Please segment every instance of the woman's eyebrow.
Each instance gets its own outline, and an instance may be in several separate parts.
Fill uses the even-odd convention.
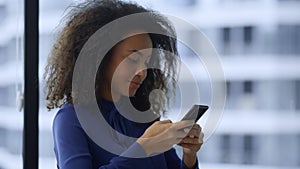
[[[132,50],[127,50],[134,53],[138,53],[137,54],[142,57],[143,55],[144,57],[144,54],[138,50],[134,49],[130,49]]]

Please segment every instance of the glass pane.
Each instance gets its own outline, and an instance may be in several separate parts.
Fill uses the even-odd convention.
[[[51,169],[56,168],[56,162],[54,154],[52,132],[52,121],[55,114],[57,110],[48,111],[46,107],[44,88],[43,75],[47,59],[50,53],[52,47],[55,40],[56,34],[59,29],[59,23],[63,16],[65,9],[73,2],[70,0],[40,0],[40,7],[39,26],[40,30],[39,39],[39,62],[40,84],[40,103],[39,126],[40,130],[39,137],[39,168],[44,169]]]
[[[178,0],[170,6],[168,1],[152,0],[135,0],[141,4],[161,12],[165,12],[185,19],[203,31],[215,46],[220,56],[226,78],[227,90],[227,100],[222,120],[213,136],[205,143],[198,154],[198,158],[202,169],[211,168],[219,168],[242,169],[247,168],[256,169],[279,168],[291,169],[300,167],[300,136],[300,74],[299,70],[300,60],[300,22],[299,1],[286,2],[275,0],[258,0],[254,1],[230,0],[198,0],[182,1]],[[40,0],[40,72],[43,72],[46,61],[56,36],[57,27],[66,7],[72,1],[51,0]],[[53,117],[57,110],[48,112],[45,105],[44,94],[41,89],[40,120],[40,168],[54,168],[56,164],[54,156],[51,129]],[[211,104],[212,95],[208,79],[199,77],[199,84],[202,103]],[[186,44],[179,43],[179,52],[187,61],[187,66],[197,70],[197,65],[193,64],[193,53]],[[1,79],[0,94],[8,98],[14,98],[14,84],[8,84]],[[1,68],[13,58],[13,53],[7,58],[10,47],[2,44],[1,35],[0,58]],[[195,44],[199,42],[194,31],[182,28],[180,33]],[[12,102],[0,97],[1,102],[9,108],[13,107]],[[0,131],[7,139],[7,127],[3,127]],[[187,80],[182,85],[186,88],[193,83]],[[20,148],[17,146],[8,151],[14,152]],[[5,141],[0,140],[0,146],[4,147]],[[180,103],[176,102],[174,108],[178,108]],[[180,156],[181,150],[176,146]],[[6,115],[15,113],[2,113]],[[2,8],[0,4],[0,16]],[[11,40],[6,43],[11,44]],[[190,94],[194,92],[189,90]],[[176,117],[168,116],[175,119]]]
[[[204,32],[215,46],[220,56],[226,78],[227,90],[227,100],[222,120],[214,135],[207,141],[201,149],[198,158],[201,164],[201,168],[225,168],[238,169],[249,168],[253,169],[274,168],[300,168],[300,154],[299,129],[300,113],[299,109],[300,101],[299,85],[300,75],[299,67],[300,63],[300,23],[296,16],[300,18],[300,1],[260,0],[253,1],[237,0],[204,0],[198,1],[192,7],[183,5],[179,7],[175,5],[169,6],[154,0],[140,0],[138,1],[160,11],[176,16],[184,18]],[[189,39],[196,38],[194,32],[189,30],[181,31],[185,28],[179,28],[181,35],[188,36]],[[186,51],[180,52],[183,58],[189,57]],[[209,97],[204,93],[200,93],[202,97]],[[186,62],[191,67],[196,64]],[[186,48],[179,48],[180,51]]]
[[[22,144],[23,122],[23,111],[19,112],[16,104],[17,96],[21,96],[23,91],[23,50],[23,41],[24,39],[23,34],[24,4],[22,0],[1,0],[0,3],[0,118],[0,169],[22,168]]]

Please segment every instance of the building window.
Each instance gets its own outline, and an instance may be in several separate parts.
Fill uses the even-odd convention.
[[[249,135],[245,135],[244,138],[244,155],[243,162],[246,164],[252,164],[253,162],[253,148],[254,150],[253,143],[253,138],[254,140],[253,136]]]
[[[7,16],[6,15],[7,11],[6,13],[6,8],[4,4],[1,4],[1,1],[0,3],[0,17],[1,15],[0,19],[0,23],[2,23]]]
[[[300,54],[300,47],[299,49],[300,41],[300,25],[279,25],[278,28],[278,34],[276,42],[276,49],[278,54]]]
[[[221,144],[222,155],[221,158],[221,162],[226,163],[230,162],[230,156],[231,152],[230,151],[231,149],[230,145],[231,141],[230,137],[232,136],[228,135],[224,135],[220,138],[222,139]]]
[[[252,42],[253,27],[251,26],[247,26],[243,28],[244,30],[244,43],[248,45]]]
[[[226,27],[227,28],[223,28],[222,32],[223,30],[223,42],[224,44],[228,44],[230,40],[230,28]]]
[[[7,55],[6,48],[2,46],[0,46],[0,65],[1,65],[7,62],[7,57],[8,59]]]
[[[244,84],[244,93],[247,94],[251,94],[253,90],[252,91],[253,87],[252,88],[253,85],[251,81],[245,81]]]
[[[222,28],[221,31],[222,38],[221,42],[223,47],[223,54],[228,55],[230,54],[230,46],[231,48],[230,44],[231,38],[230,39],[231,33],[231,28],[225,27],[226,28]]]
[[[297,80],[296,83],[296,88],[295,92],[296,96],[295,100],[296,106],[296,110],[300,110],[300,80]]]
[[[3,106],[15,106],[15,103],[14,102],[10,102],[17,96],[15,96],[15,92],[14,87],[16,87],[12,84],[13,85],[5,86],[1,86],[0,89],[0,105]]]

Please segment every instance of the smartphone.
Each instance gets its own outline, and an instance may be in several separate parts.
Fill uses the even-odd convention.
[[[196,123],[208,109],[209,107],[210,106],[202,105],[194,105],[185,115],[181,120],[181,121],[184,120],[194,120],[195,122]]]

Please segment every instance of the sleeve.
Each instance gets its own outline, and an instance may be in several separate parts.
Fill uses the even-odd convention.
[[[140,157],[145,157],[145,152],[143,148],[137,143],[133,143],[121,156],[116,157],[111,160],[109,165],[103,166],[98,169],[126,169],[141,168],[146,169],[150,168],[152,169],[152,164],[149,158],[127,158],[130,157],[137,157],[142,156]]]
[[[92,168],[91,155],[88,148],[88,142],[86,138],[85,133],[77,121],[76,113],[68,109],[61,109],[56,115],[53,122],[53,127],[54,149],[57,161],[58,168],[60,169],[83,168],[90,169]]]
[[[87,136],[81,126],[77,118],[76,113],[68,110],[61,109],[57,114],[53,122],[54,149],[57,161],[57,165],[59,169],[93,169],[92,161],[92,157],[89,148]],[[123,169],[142,168],[146,168],[151,166],[151,161],[147,158],[126,158],[129,157],[140,156],[136,153],[145,153],[142,147],[138,143],[134,143],[120,156],[111,159],[110,163],[104,166],[102,166],[98,169]]]
[[[168,151],[163,154],[165,154],[165,158],[167,163],[168,169],[189,169],[184,163],[184,161],[179,158],[174,148],[173,148]],[[199,169],[198,160],[196,161],[196,165],[195,169]]]

